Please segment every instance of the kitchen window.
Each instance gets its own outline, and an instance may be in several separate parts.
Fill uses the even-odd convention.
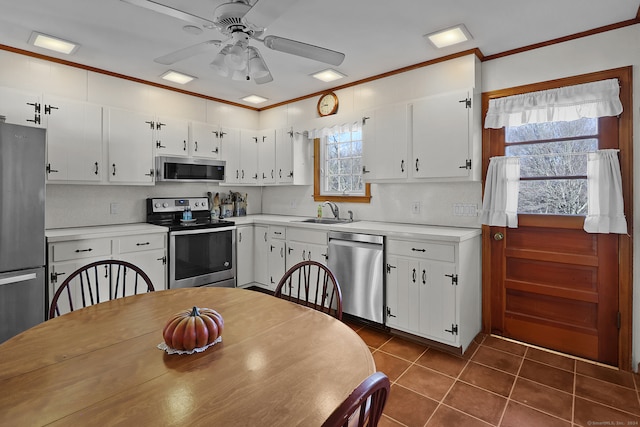
[[[572,215],[587,215],[587,153],[597,151],[599,145],[598,118],[584,118],[578,120],[570,121],[527,124],[515,127],[505,127],[505,156],[516,156],[520,158],[520,186],[518,202],[518,214]]]
[[[335,201],[368,203],[370,199],[370,184],[364,182],[362,175],[362,129],[355,129],[330,134],[314,140],[314,201]]]

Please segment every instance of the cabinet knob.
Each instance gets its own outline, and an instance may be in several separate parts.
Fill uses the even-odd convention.
[[[501,232],[498,232],[493,235],[494,240],[499,241],[504,239],[504,234]]]

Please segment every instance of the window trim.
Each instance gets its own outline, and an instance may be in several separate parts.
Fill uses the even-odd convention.
[[[314,141],[314,201],[318,202],[327,201],[357,203],[370,203],[371,197],[370,183],[365,183],[365,194],[361,196],[347,195],[325,195],[321,194],[321,177],[320,172],[322,167],[321,164],[321,155],[320,151],[322,146],[320,138],[315,138]]]

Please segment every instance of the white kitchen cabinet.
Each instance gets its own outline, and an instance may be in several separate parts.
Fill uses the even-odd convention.
[[[131,184],[147,184],[152,185],[154,181],[153,145],[154,131],[154,117],[150,114],[140,113],[109,107],[106,111],[108,159],[107,170],[108,181],[112,183]]]
[[[167,241],[167,233],[156,233],[154,234],[146,234],[127,236],[122,236],[113,239],[113,258],[129,262],[139,267],[149,276],[156,291],[166,289],[167,263],[167,255],[166,251]]]
[[[256,283],[261,287],[268,288],[268,284],[270,283],[269,272],[269,260],[268,255],[270,251],[269,240],[269,227],[265,225],[254,225],[254,278]]]
[[[286,227],[282,226],[275,226],[269,226],[268,251],[267,255],[268,263],[268,278],[267,289],[274,292],[278,284],[286,271]]]
[[[226,161],[225,184],[250,184],[257,185],[258,179],[258,132],[249,130],[228,129],[223,131],[222,148],[222,158]]]
[[[292,128],[287,129],[279,129],[276,131],[275,142],[275,172],[276,170],[275,180],[276,184],[280,184],[284,185],[293,183],[294,179],[294,162],[293,158],[294,154],[294,133]]]
[[[373,182],[382,181],[404,179],[408,178],[409,122],[409,105],[405,103],[391,105],[365,112],[362,119],[363,145],[363,178],[367,181]]]
[[[293,227],[287,228],[287,240],[286,267],[289,269],[298,262],[311,260],[319,262],[326,266],[327,263],[327,255],[328,243],[327,232],[323,231],[319,231]]]
[[[166,255],[167,241],[167,234],[166,229],[158,228],[149,228],[146,224],[139,226],[115,226],[76,228],[53,230],[47,230],[47,256],[48,290],[49,305],[56,290],[69,275],[83,266],[95,261],[113,259],[127,261],[139,267],[148,275],[157,291],[166,289],[167,277]],[[108,289],[101,289],[102,295],[108,295]]]
[[[387,276],[386,323],[389,327],[458,348],[463,353],[481,328],[480,236],[458,242],[447,242],[387,239]]]
[[[181,156],[186,157],[189,153],[188,145],[189,133],[189,121],[171,117],[157,117],[154,121],[154,132],[156,155],[169,156]]]
[[[27,92],[6,87],[0,87],[0,115],[5,116],[5,121],[9,123],[28,126],[39,127],[44,127],[45,124],[43,118],[44,111],[40,94]]]
[[[197,122],[191,122],[189,129],[189,155],[193,157],[216,159],[220,158],[220,140],[221,142],[220,133],[221,131],[219,126],[207,123]]]
[[[250,286],[254,281],[254,248],[255,244],[254,229],[254,225],[238,225],[236,231],[236,250],[237,254],[236,258],[237,262],[236,269],[236,279],[237,287],[243,287]]]
[[[258,185],[270,185],[276,183],[276,134],[275,130],[262,130],[257,134],[258,154]]]
[[[102,106],[47,95],[43,96],[43,118],[46,122],[47,134],[47,182],[68,182],[72,181],[89,182],[98,182],[102,181],[104,167],[103,156],[103,130],[102,125],[103,117]]]
[[[412,160],[410,166],[411,176],[415,178],[470,178],[472,167],[479,167],[477,158],[472,160],[473,108],[478,108],[473,101],[473,89],[431,96],[413,102],[411,106],[412,112]]]

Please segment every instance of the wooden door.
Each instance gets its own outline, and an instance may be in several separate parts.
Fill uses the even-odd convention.
[[[582,230],[582,220],[570,217],[566,224],[546,218],[544,222],[533,218],[526,219],[521,216],[519,228],[490,227],[491,243],[491,332],[506,337],[609,364],[616,365],[618,360],[618,236],[610,234],[588,234]]]
[[[487,332],[627,369],[631,368],[631,262],[632,256],[630,236],[614,234],[588,234],[583,229],[585,212],[570,215],[546,214],[522,214],[519,207],[518,228],[483,226],[483,330]],[[632,227],[631,207],[633,203],[630,183],[632,182],[632,149],[630,69],[625,68],[483,94],[483,109],[486,113],[488,99],[617,77],[620,84],[620,96],[624,110],[620,117],[599,118],[596,134],[582,138],[597,140],[596,149],[615,148],[620,149],[620,157],[625,205],[625,213],[630,231]],[[504,129],[485,129],[483,136],[483,154],[485,175],[490,157],[505,155],[511,141]],[[555,143],[559,138],[546,136],[535,143]],[[565,173],[560,179],[586,178]],[[528,178],[521,178],[521,199],[523,186]],[[559,139],[564,143],[571,138]],[[531,140],[517,143],[529,144]]]

